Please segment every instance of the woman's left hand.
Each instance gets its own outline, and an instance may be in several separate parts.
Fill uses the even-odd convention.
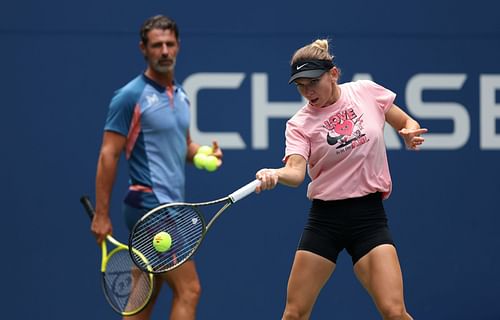
[[[404,139],[406,146],[409,150],[419,150],[419,146],[426,140],[424,138],[420,136],[420,135],[425,133],[429,131],[425,128],[415,129],[410,129],[404,128],[398,131],[398,132],[400,136]]]

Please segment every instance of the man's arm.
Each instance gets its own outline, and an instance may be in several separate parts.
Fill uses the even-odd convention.
[[[102,242],[107,234],[112,234],[112,224],[109,215],[109,205],[114,182],[116,177],[118,164],[121,152],[124,150],[126,143],[126,137],[117,133],[109,131],[105,131],[97,166],[96,181],[96,209],[94,219],[93,218],[91,229],[96,237],[98,243]]]

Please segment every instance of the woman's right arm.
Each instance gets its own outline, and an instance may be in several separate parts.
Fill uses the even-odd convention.
[[[292,187],[296,187],[300,185],[303,181],[305,177],[307,162],[302,156],[297,154],[294,154],[289,156],[284,167],[277,169],[263,169],[259,170],[256,174],[256,178],[261,181],[261,185],[257,187],[256,192],[258,193],[263,190],[267,190],[272,189],[279,183],[288,186]]]

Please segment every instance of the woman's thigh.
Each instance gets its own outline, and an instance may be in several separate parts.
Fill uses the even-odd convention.
[[[322,288],[330,277],[335,268],[335,263],[312,252],[302,250],[298,250],[296,253],[289,279],[287,293],[287,306],[293,306],[302,311],[310,312]]]
[[[379,307],[385,303],[390,303],[403,304],[403,283],[401,270],[396,250],[394,246],[389,244],[384,244],[374,248],[359,260],[354,266],[354,271],[357,277]]]

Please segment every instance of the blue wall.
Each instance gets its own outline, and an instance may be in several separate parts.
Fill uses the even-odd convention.
[[[4,297],[0,301],[4,319],[118,319],[104,301],[98,282],[99,251],[89,230],[89,223],[77,200],[82,193],[93,194],[96,163],[107,106],[113,91],[143,70],[144,63],[138,49],[138,29],[145,18],[161,12],[177,19],[181,29],[182,45],[176,77],[191,89],[197,113],[195,127],[201,140],[224,131],[240,137],[239,143],[220,141],[225,152],[224,167],[212,174],[188,167],[187,200],[199,201],[220,197],[251,180],[258,168],[279,166],[284,149],[285,119],[302,104],[294,86],[287,86],[288,60],[295,49],[319,37],[330,37],[344,81],[369,77],[398,93],[396,102],[430,130],[427,148],[418,153],[406,152],[390,130],[387,135],[394,191],[386,206],[404,272],[407,307],[416,319],[500,319],[497,301],[500,284],[498,274],[500,240],[498,198],[500,194],[499,152],[500,148],[500,28],[498,1],[367,1],[319,1],[308,3],[296,0],[277,3],[259,0],[244,2],[222,0],[198,3],[157,1],[28,1],[0,4],[0,84],[3,102],[0,131],[2,137],[0,195],[3,217],[1,237],[3,244],[1,269]],[[227,212],[215,226],[196,258],[203,287],[198,319],[278,319],[282,313],[288,274],[309,203],[305,183],[297,189],[283,187],[246,199]],[[343,252],[334,276],[324,289],[314,311],[312,319],[377,319],[376,310],[352,273],[349,257]],[[116,238],[128,239],[119,210],[126,180],[124,163],[113,197]],[[203,75],[206,85],[231,77],[225,89],[195,88],[194,81]],[[162,319],[169,306],[166,302],[157,306],[154,319]],[[281,116],[265,116],[273,107],[282,111]],[[167,301],[170,293],[165,290],[160,298]]]

